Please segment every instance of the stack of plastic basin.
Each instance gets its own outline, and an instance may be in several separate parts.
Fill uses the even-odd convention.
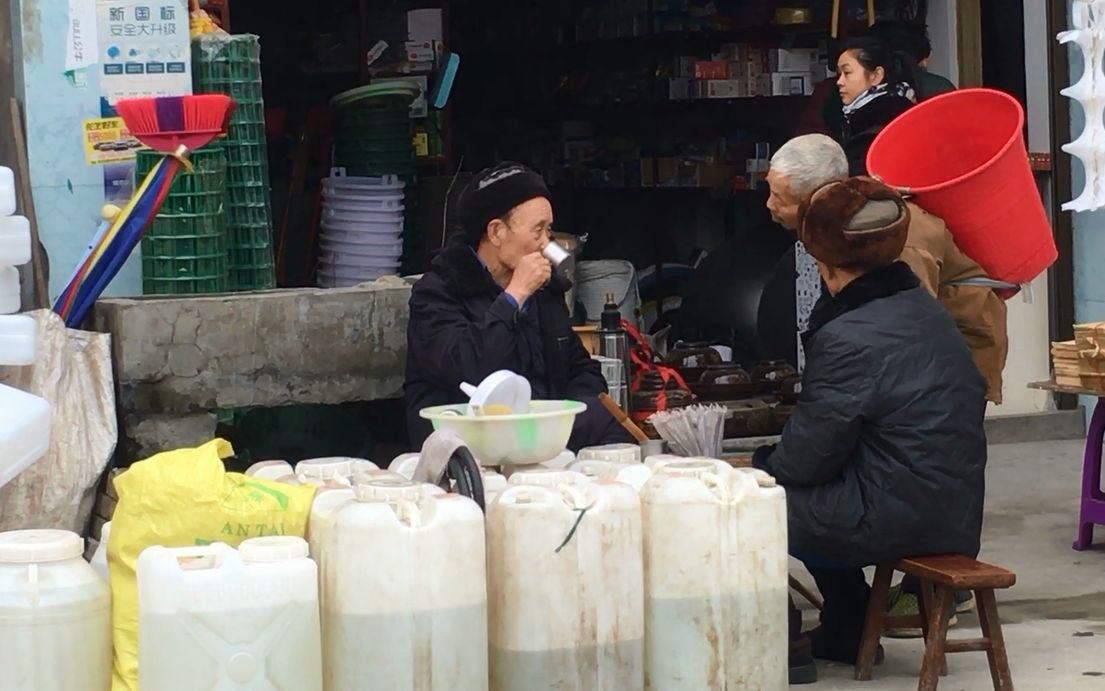
[[[322,182],[323,199],[320,240],[320,258],[317,275],[319,287],[346,287],[398,272],[403,248],[404,208],[404,183],[392,174],[379,177],[350,177],[340,168]]]

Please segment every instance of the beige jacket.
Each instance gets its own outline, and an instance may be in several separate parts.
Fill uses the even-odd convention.
[[[908,203],[911,213],[911,222],[906,246],[900,258],[912,268],[928,292],[939,299],[952,316],[970,349],[975,363],[987,381],[987,399],[996,403],[1002,402],[1002,375],[1008,351],[1007,314],[1005,302],[991,289],[979,286],[954,285],[954,281],[987,276],[979,265],[960,251],[943,221],[912,203]]]

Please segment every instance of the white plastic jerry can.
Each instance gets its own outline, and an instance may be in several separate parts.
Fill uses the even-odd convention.
[[[735,470],[730,478],[734,491],[738,543],[741,559],[733,565],[737,568],[738,615],[737,646],[734,662],[744,689],[785,689],[788,683],[788,585],[789,563],[787,547],[787,515],[785,490],[767,472],[746,468]],[[755,484],[746,481],[750,477]]]
[[[718,474],[714,465],[706,461],[690,461],[665,464],[641,491],[644,522],[646,645],[646,688],[655,691],[727,691],[760,688],[745,685],[735,660],[739,646],[740,617],[745,615],[740,606],[738,576],[744,557],[740,549],[734,505],[743,499],[743,495],[756,481],[745,474],[724,477]]]
[[[29,222],[25,217],[12,215],[16,209],[13,173],[10,169],[0,166],[0,366],[23,366],[32,364],[36,361],[37,325],[32,317],[13,314],[20,309],[20,285],[16,266],[25,264],[31,260],[31,239]],[[0,488],[48,452],[50,440],[51,408],[46,399],[0,384]]]
[[[561,483],[517,484],[520,474],[541,482],[556,478],[552,472],[529,471],[511,476],[512,485],[488,506],[489,633],[491,653],[491,688],[495,691],[618,691],[643,688],[643,574],[640,503],[636,491],[624,484],[603,480],[578,482],[576,473],[562,473]]]
[[[111,604],[109,586],[82,557],[83,541],[76,533],[60,530],[22,530],[0,533],[0,691],[108,691],[112,682]]]
[[[322,607],[325,648],[325,688],[329,691],[479,691],[488,687],[487,632],[487,597],[484,516],[478,505],[467,497],[445,494],[438,487],[398,479],[366,482],[353,488],[354,498],[335,507],[331,537],[325,547],[322,576],[324,597]]]
[[[264,537],[247,540],[236,550],[222,543],[186,548],[149,547],[139,556],[137,569],[139,604],[139,688],[164,691],[322,691],[322,679],[317,567],[308,556],[307,542],[296,537]]]

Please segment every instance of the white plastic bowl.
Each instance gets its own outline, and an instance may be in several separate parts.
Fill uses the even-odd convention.
[[[323,208],[321,217],[328,222],[333,221],[361,224],[363,223],[402,225],[404,218],[403,210],[394,211],[390,210],[382,211],[341,211],[328,208]]]
[[[534,465],[553,459],[563,452],[571,435],[575,417],[588,408],[583,402],[556,400],[552,401],[531,401],[529,413],[515,415],[493,416],[466,416],[467,403],[427,408],[420,411],[420,416],[430,421],[435,430],[442,429],[452,431],[460,437],[481,465],[489,466],[510,465]]]
[[[402,243],[398,242],[387,244],[365,244],[323,239],[320,243],[321,252],[325,255],[343,256],[348,254],[398,258],[402,253]]]
[[[348,273],[359,272],[364,269],[396,271],[401,263],[395,257],[375,257],[368,255],[324,255],[320,259],[319,269],[330,271],[338,271]]]
[[[405,189],[405,182],[401,180],[395,175],[379,176],[375,177],[367,176],[346,176],[337,171],[331,176],[322,180],[323,189],[331,189],[357,192],[386,190],[393,191]]]
[[[403,220],[384,222],[372,221],[352,222],[335,219],[323,218],[320,225],[323,231],[338,231],[346,233],[355,233],[384,235],[397,237],[403,231]]]
[[[320,234],[320,239],[329,242],[349,243],[359,245],[378,246],[402,245],[401,235],[402,231],[398,229],[387,233],[367,232],[334,229],[324,226]]]

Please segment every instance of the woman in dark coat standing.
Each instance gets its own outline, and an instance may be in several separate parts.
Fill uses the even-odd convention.
[[[841,142],[848,157],[851,175],[867,175],[866,158],[871,144],[884,127],[916,102],[917,69],[911,56],[902,51],[894,52],[885,40],[871,35],[852,39],[847,42],[838,60],[838,75],[837,85],[843,104],[844,123]]]

